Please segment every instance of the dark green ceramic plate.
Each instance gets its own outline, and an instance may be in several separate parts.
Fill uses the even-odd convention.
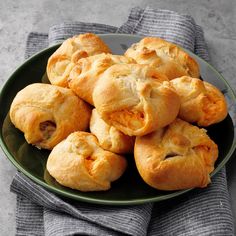
[[[0,97],[0,105],[1,109],[0,113],[1,143],[2,148],[8,158],[21,172],[37,183],[45,187],[51,191],[73,199],[94,203],[117,205],[136,204],[159,201],[175,197],[190,190],[180,191],[175,191],[169,192],[156,190],[150,187],[142,181],[134,165],[132,156],[128,156],[129,163],[129,167],[125,174],[117,181],[112,184],[112,188],[108,191],[104,192],[95,192],[85,193],[67,188],[60,185],[49,175],[45,168],[46,163],[49,151],[43,150],[39,150],[32,146],[27,144],[22,133],[13,126],[9,119],[8,113],[11,103],[17,92],[29,84],[37,82],[45,82],[46,80],[44,76],[47,62],[50,55],[57,49],[59,45],[57,45],[40,52],[32,57],[28,60],[16,70],[6,83],[1,92]],[[229,103],[230,113],[224,121],[216,125],[211,126],[208,130],[208,134],[219,145],[219,157],[216,163],[216,168],[212,175],[216,174],[225,164],[229,159],[233,152],[236,146],[235,129],[235,111],[231,110],[236,107],[236,99],[232,90],[222,76],[209,64],[195,55],[189,52],[199,63],[201,70],[201,78],[217,86],[225,95]],[[100,35],[111,48],[114,54],[121,54],[133,43],[139,41],[142,37],[131,35],[121,35],[110,34],[106,35]]]

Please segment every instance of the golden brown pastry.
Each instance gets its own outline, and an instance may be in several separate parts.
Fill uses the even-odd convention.
[[[13,124],[24,133],[27,142],[36,146],[39,148],[51,149],[58,143],[65,138],[72,132],[79,130],[86,130],[88,127],[91,111],[87,104],[79,98],[69,89],[47,84],[34,83],[28,86],[18,92],[11,105],[10,110],[10,117]]]
[[[96,138],[93,134],[79,131],[81,132],[75,132],[71,134],[54,148],[50,154],[47,161],[47,169],[51,176],[53,176],[61,185],[82,191],[100,191],[109,189],[112,182],[118,179],[123,173],[127,165],[126,159],[123,157],[108,151],[103,150],[99,145]]]
[[[186,77],[188,76],[184,76],[179,78],[174,79],[170,82],[180,97],[181,103],[179,117],[184,120],[192,123],[192,122],[196,123],[200,126],[208,126],[212,124],[217,123],[223,120],[227,115],[227,104],[224,95],[214,86],[206,82],[196,78]]]
[[[125,53],[126,56],[134,59],[140,64],[146,64],[155,66],[158,70],[160,72],[166,75],[170,80],[178,77],[186,75],[198,78],[199,76],[199,68],[197,62],[191,57],[182,49],[176,45],[172,43],[166,41],[160,38],[152,37],[145,37],[141,41],[137,43],[132,45]]]
[[[86,57],[102,53],[109,53],[111,52],[107,45],[101,40],[101,38],[94,34],[90,33],[81,34],[68,39],[64,41],[60,47],[51,55],[48,61],[47,68],[47,74],[49,79],[52,84],[64,87],[68,87],[67,80],[68,76],[74,65],[80,58]]]
[[[157,72],[155,68],[146,65],[130,64],[122,64],[118,65],[114,65],[105,71],[99,80],[94,90],[93,97],[94,103],[97,110],[100,115],[105,122],[121,131],[125,134],[131,136],[140,136],[151,132],[157,129],[165,126],[172,122],[176,117],[179,111],[180,101],[178,96],[174,90],[165,76]]]
[[[133,152],[135,137],[126,135],[121,132],[114,127],[107,124],[100,116],[96,110],[97,109],[93,109],[90,121],[90,131],[97,137],[99,144],[103,149],[116,153],[120,154],[125,153],[131,153]]]
[[[134,153],[136,165],[139,172],[144,181],[151,186],[157,189],[164,190],[177,190],[195,187],[206,187],[210,182],[210,178],[209,174],[214,170],[214,164],[218,156],[218,147],[208,136],[205,130],[192,125],[180,119],[177,119],[168,126],[145,136],[137,137],[135,143]]]
[[[115,64],[124,64],[135,63],[134,60],[126,58],[125,56],[108,54],[103,53],[98,55],[92,56],[85,58],[80,59],[72,70],[70,74],[68,79],[69,87],[81,98],[92,105],[94,105],[93,99],[92,98],[92,94],[98,80],[102,73],[106,70],[111,66]]]

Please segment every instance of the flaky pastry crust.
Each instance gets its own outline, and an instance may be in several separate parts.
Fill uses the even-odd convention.
[[[210,182],[210,178],[209,174],[214,170],[214,164],[218,156],[218,147],[208,136],[205,130],[192,125],[180,119],[177,119],[167,127],[158,130],[148,135],[136,138],[134,152],[136,166],[141,176],[145,182],[156,189],[165,190],[177,190],[195,187],[206,187]]]
[[[51,84],[60,86],[64,87],[68,87],[68,83],[67,80],[71,70],[73,69],[75,63],[81,58],[82,58],[102,53],[109,53],[111,52],[108,46],[104,43],[100,37],[94,34],[90,33],[83,34],[77,35],[64,41],[60,47],[51,55],[48,61],[47,68],[47,74],[49,81],[50,79]]]
[[[133,152],[135,137],[126,135],[121,132],[114,127],[109,125],[101,118],[96,109],[93,109],[90,121],[90,130],[97,138],[100,146],[104,149],[118,154],[131,153]]]
[[[76,64],[70,73],[68,80],[69,87],[81,98],[92,105],[94,104],[92,97],[93,91],[100,77],[104,72],[106,70],[110,67],[115,64],[126,64],[135,63],[135,61],[124,56],[119,55],[115,55],[102,53],[102,54],[92,56],[85,58],[80,59]]]
[[[180,111],[178,116],[182,119],[191,123],[196,123],[200,126],[205,127],[217,123],[221,121],[226,117],[228,112],[226,100],[223,94],[216,87],[209,83],[196,78],[192,78],[187,76],[184,76],[179,78],[174,79],[170,82],[180,97],[181,102]]]
[[[93,134],[85,132],[74,132],[56,146],[54,148],[50,154],[47,161],[47,169],[51,176],[52,176],[62,185],[85,192],[90,191],[100,191],[107,190],[111,187],[111,183],[119,178],[123,173],[127,165],[126,159],[124,157],[102,149],[99,145],[96,138]]]
[[[186,75],[198,78],[199,76],[199,68],[197,62],[191,57],[182,49],[178,46],[172,43],[166,41],[160,38],[154,37],[146,37],[139,42],[133,45],[125,52],[125,56],[132,58],[138,62],[136,63],[142,64],[146,64],[155,66],[158,70],[160,72],[166,75],[170,80],[178,77]]]
[[[180,101],[178,96],[175,91],[171,86],[167,78],[163,75],[157,72],[155,68],[146,65],[130,64],[122,64],[118,65],[114,65],[104,72],[94,89],[93,98],[96,109],[104,121],[110,125],[115,127],[126,135],[135,136],[140,136],[151,132],[157,129],[165,126],[172,122],[176,117],[179,111]]]
[[[65,138],[71,133],[78,130],[86,130],[88,127],[91,111],[88,105],[74,94],[70,89],[60,87],[48,84],[36,83],[28,86],[18,92],[11,105],[10,110],[10,118],[15,127],[22,131],[24,134],[27,142],[36,146],[39,148],[51,149],[58,143]]]

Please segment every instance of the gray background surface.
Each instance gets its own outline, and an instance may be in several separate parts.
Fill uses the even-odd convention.
[[[235,80],[236,68],[236,0],[158,0],[118,0],[116,1],[106,0],[19,0],[15,1],[11,0],[0,0],[0,85],[1,87],[11,74],[24,60],[24,52],[28,33],[34,31],[47,33],[50,26],[66,21],[76,21],[95,22],[119,26],[126,21],[131,8],[137,6],[144,7],[148,5],[154,8],[162,8],[176,11],[180,13],[192,15],[197,23],[203,27],[209,50],[212,64],[230,83],[236,91],[236,78]],[[0,153],[0,235],[15,235],[15,195],[9,192],[9,187],[12,179],[16,171],[12,164],[7,160],[1,150]],[[234,165],[236,168],[236,155],[235,155],[227,165],[228,184],[232,201],[232,207],[236,216],[236,171],[234,171]]]

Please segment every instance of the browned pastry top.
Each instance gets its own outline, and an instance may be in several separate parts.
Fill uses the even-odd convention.
[[[76,64],[70,73],[68,80],[69,87],[81,98],[92,105],[94,104],[92,97],[93,91],[96,86],[97,82],[102,74],[110,67],[115,64],[126,64],[135,63],[135,61],[124,56],[120,55],[114,55],[106,53],[95,55],[80,59]]]
[[[64,140],[54,147],[47,160],[47,171],[61,184],[68,187],[82,191],[97,191],[108,190],[110,187],[112,182],[118,179],[122,175],[125,170],[127,165],[126,160],[124,157],[102,149],[99,145],[96,137],[92,133],[81,132],[75,132],[71,134]]]
[[[187,76],[184,76],[179,78],[174,79],[170,82],[175,89],[177,93],[180,97],[181,103],[179,117],[184,120],[192,123],[196,123],[200,126],[204,126],[205,127],[217,123],[221,121],[226,117],[228,112],[226,100],[223,94],[214,86],[209,83],[196,78],[192,78]]]
[[[135,138],[134,136],[129,136],[124,134],[120,131],[118,130],[114,127],[109,125],[101,118],[96,109],[93,109],[90,121],[90,131],[96,136],[101,147],[109,151],[120,154],[125,153],[133,153],[134,144]]]
[[[206,187],[210,180],[209,174],[214,170],[214,164],[218,156],[218,147],[208,136],[205,130],[192,125],[180,119],[177,119],[167,127],[158,130],[148,135],[136,138],[134,153],[136,165],[141,176],[146,183],[155,188],[162,190],[174,190],[185,189],[195,187]]]
[[[47,74],[49,79],[52,84],[64,87],[68,87],[67,80],[68,76],[74,65],[80,58],[82,58],[102,53],[111,53],[109,47],[104,43],[100,37],[94,34],[90,33],[83,34],[77,35],[64,41],[60,47],[51,55],[48,61],[47,68]]]
[[[155,66],[159,71],[167,76],[170,80],[178,77],[186,75],[198,78],[199,76],[199,68],[197,62],[187,53],[182,49],[178,46],[172,43],[166,41],[160,38],[154,37],[145,37],[141,41],[137,43],[132,45],[125,53],[126,56],[132,58],[138,62],[136,63],[142,64],[146,64]]]
[[[179,111],[180,102],[178,96],[175,91],[171,86],[167,78],[163,75],[157,72],[155,68],[146,65],[132,64],[121,64],[117,65],[114,65],[104,72],[97,84],[94,90],[93,96],[94,104],[98,112],[104,121],[110,125],[115,127],[124,133],[131,136],[139,136],[149,133],[170,123],[175,119]]]
[[[10,118],[14,125],[24,133],[27,142],[36,146],[39,148],[51,149],[58,143],[65,138],[72,132],[79,130],[86,130],[88,127],[91,111],[88,105],[74,94],[70,89],[60,87],[48,84],[36,83],[28,86],[18,92],[11,105],[10,112]]]

